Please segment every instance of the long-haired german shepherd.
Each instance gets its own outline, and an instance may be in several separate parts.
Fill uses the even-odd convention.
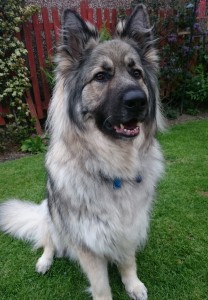
[[[156,130],[162,128],[163,119],[160,110],[157,79],[158,65],[158,58],[146,8],[142,5],[138,5],[128,19],[119,23],[115,37],[109,41],[100,42],[98,32],[91,24],[84,22],[76,12],[66,9],[63,17],[62,42],[56,57],[56,84],[50,106],[48,120],[50,143],[46,158],[46,168],[48,176],[47,186],[48,198],[39,205],[14,199],[0,205],[0,226],[2,230],[17,237],[31,241],[36,248],[43,247],[44,251],[36,266],[37,272],[44,273],[50,269],[54,256],[68,256],[78,260],[90,282],[93,300],[112,300],[107,271],[107,262],[111,261],[117,265],[127,292],[132,299],[141,300],[147,299],[147,291],[143,283],[138,279],[135,260],[135,252],[146,240],[150,214],[156,185],[163,171],[163,158],[158,144],[154,137]]]

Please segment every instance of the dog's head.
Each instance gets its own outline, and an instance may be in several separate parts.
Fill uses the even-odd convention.
[[[63,18],[62,37],[62,41],[57,58],[57,78],[62,80],[64,88],[64,99],[70,120],[80,130],[84,130],[93,125],[103,133],[112,138],[134,138],[138,136],[143,129],[147,135],[154,133],[157,122],[160,124],[160,117],[158,99],[157,81],[158,59],[154,44],[148,16],[146,9],[143,5],[138,5],[128,19],[119,23],[115,37],[111,40],[103,42],[99,40],[99,35],[95,27],[88,23],[83,21],[77,13],[70,10],[65,10]]]

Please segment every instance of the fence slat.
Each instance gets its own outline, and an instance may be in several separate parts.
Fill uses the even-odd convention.
[[[35,127],[37,134],[41,135],[43,133],[42,130],[38,117],[36,111],[34,104],[31,97],[30,93],[27,90],[26,95],[26,101],[31,115],[33,119],[34,117],[35,123]]]
[[[45,61],[43,45],[40,27],[39,25],[40,25],[37,14],[34,14],[32,18],[35,36],[36,43],[37,47],[37,51],[40,69],[40,71],[42,83],[44,98],[44,107],[47,108],[50,98],[50,94],[48,85],[44,71],[45,67],[46,69]]]
[[[110,32],[110,28],[111,30],[110,25],[110,12],[108,8],[105,8],[104,11],[104,19],[105,25],[109,32]]]
[[[88,5],[86,1],[82,1],[80,4],[80,13],[81,17],[85,20],[88,20]]]
[[[129,16],[131,14],[132,10],[131,7],[130,9],[126,9],[125,12],[126,12],[126,16]]]
[[[28,22],[23,26],[23,28],[24,34],[26,47],[28,52],[28,59],[30,70],[32,84],[34,96],[35,104],[36,104],[36,108],[39,119],[42,119],[43,117],[43,113],[41,100],[40,95],[39,84],[37,74],[35,61],[33,52],[33,48],[31,34],[31,30],[29,29]]]
[[[160,19],[164,19],[165,17],[165,10],[162,8],[160,8],[159,11],[159,17]]]
[[[93,24],[94,24],[94,17],[93,19],[94,12],[93,8],[88,8],[88,21]]]
[[[101,8],[97,8],[96,11],[96,25],[99,31],[100,29],[101,31],[102,25],[102,12]]]
[[[206,14],[206,0],[200,0],[198,5],[197,16],[199,18],[205,18]]]
[[[50,24],[49,20],[48,11],[46,7],[43,7],[41,10],[42,14],[43,22],[44,31],[45,35],[46,46],[48,54],[49,57],[53,55],[53,46],[51,32],[50,28]]]
[[[112,25],[111,29],[111,33],[112,32],[115,30],[117,22],[117,10],[116,9],[112,9],[112,20],[111,25],[112,23],[111,27]]]
[[[6,124],[4,118],[0,115],[0,124],[1,126]],[[1,107],[0,109],[0,113],[1,113]]]
[[[58,10],[57,8],[52,8],[52,15],[54,27],[55,37],[56,45],[58,44],[59,38],[60,24]]]
[[[5,125],[6,124],[4,119],[2,115],[5,115],[6,114],[6,110],[5,109],[2,105],[1,103],[0,105],[0,125]]]

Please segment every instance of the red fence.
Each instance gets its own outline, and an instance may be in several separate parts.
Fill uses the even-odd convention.
[[[41,10],[40,14],[35,14],[30,21],[24,24],[20,37],[24,42],[28,51],[27,63],[30,71],[31,89],[26,94],[26,99],[31,115],[36,119],[36,125],[35,123],[37,133],[41,133],[41,128],[39,120],[44,119],[46,116],[48,105],[50,99],[51,93],[44,70],[46,67],[46,60],[51,58],[55,51],[55,47],[58,41],[59,30],[60,26],[60,19],[58,11],[56,8],[52,9],[49,13],[48,9],[43,7]],[[94,24],[100,29],[104,23],[108,30],[111,31],[114,29],[117,22],[118,11],[116,9],[100,8],[95,9],[89,8],[87,2],[83,1],[80,7],[80,13],[82,17]],[[0,125],[4,125],[5,123],[3,116],[7,111],[0,104]],[[204,17],[204,5],[205,1],[201,0],[198,12],[198,17]],[[129,16],[130,11],[129,9],[118,12]]]
[[[197,16],[199,18],[207,18],[206,13],[206,8],[207,4],[206,2],[208,1],[204,0],[200,0],[199,3],[198,7]]]

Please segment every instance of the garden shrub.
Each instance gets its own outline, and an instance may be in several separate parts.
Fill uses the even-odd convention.
[[[204,41],[207,37],[208,32],[205,25],[203,29],[202,23],[196,21],[194,9],[194,1],[182,2],[178,0],[168,1],[168,6],[166,1],[146,0],[142,1],[138,0],[134,0],[132,3],[134,7],[138,3],[142,2],[149,8],[151,23],[154,24],[155,36],[160,38],[158,44],[159,49],[161,69],[160,78],[161,99],[167,108],[168,105],[167,114],[178,116],[173,110],[179,110],[181,114],[183,111],[196,112],[201,105],[208,106],[208,56]],[[159,9],[164,9],[169,11],[165,18],[161,19],[158,13]]]
[[[196,107],[200,105],[200,103],[204,103],[208,101],[208,78],[207,74],[205,74],[204,66],[201,64],[197,66],[195,70],[194,75],[191,75],[190,78],[187,79],[185,92],[186,98],[189,98],[193,107]]]
[[[100,35],[100,40],[102,41],[106,41],[111,39],[111,34],[106,26],[106,24],[104,24],[101,28],[99,33]]]
[[[6,121],[6,127],[0,131],[0,149],[4,149],[4,144],[5,138],[10,139],[17,143],[31,134],[34,130],[34,122],[31,117],[27,105],[24,100],[25,96],[24,95],[26,90],[30,87],[29,72],[25,63],[25,59],[27,52],[23,43],[17,37],[17,35],[20,31],[21,25],[33,14],[37,11],[37,7],[33,6],[25,6],[23,0],[2,0],[0,3],[0,101],[1,105],[9,108],[7,114],[3,116]]]
[[[28,153],[35,154],[45,152],[47,148],[47,144],[48,140],[47,136],[43,137],[37,136],[33,136],[23,141],[20,148],[22,152],[30,152]]]

